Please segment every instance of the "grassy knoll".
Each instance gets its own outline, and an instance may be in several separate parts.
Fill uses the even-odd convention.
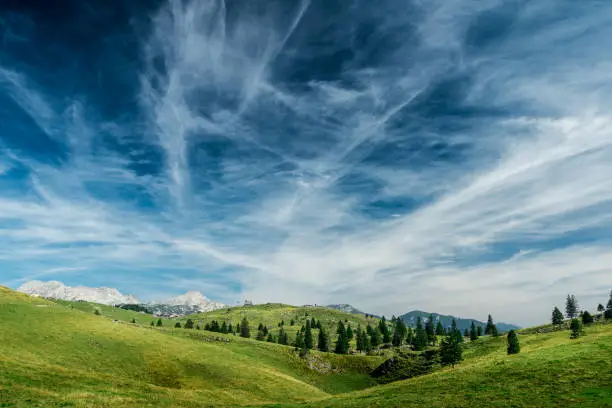
[[[352,407],[523,407],[612,407],[612,324],[596,324],[586,328],[586,335],[577,340],[570,340],[568,331],[557,331],[549,333],[520,335],[521,354],[508,356],[505,351],[505,338],[482,338],[471,344],[466,344],[465,360],[455,368],[446,368],[432,374],[351,393],[335,396],[319,401],[300,404],[272,405],[267,406]]]
[[[366,356],[356,361],[348,356],[337,356],[312,353],[309,359],[299,359],[289,347],[235,338],[228,343],[216,340],[223,335],[202,333],[203,338],[190,338],[186,330],[166,328],[159,329],[113,321],[105,316],[68,307],[64,304],[31,297],[0,287],[0,407],[107,406],[119,407],[150,406],[183,406],[188,407],[254,404],[281,401],[301,401],[325,397],[334,392],[345,392],[373,384],[366,373],[380,361]]]

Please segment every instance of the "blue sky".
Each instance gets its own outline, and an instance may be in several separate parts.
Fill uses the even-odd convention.
[[[0,283],[15,287],[30,279],[59,280],[70,285],[108,286],[146,298],[158,298],[198,289],[212,299],[233,303],[242,298],[298,304],[350,303],[374,313],[397,314],[416,308],[483,319],[490,312],[499,320],[528,324],[546,321],[554,304],[561,306],[566,293],[575,293],[584,308],[593,309],[612,288],[612,47],[612,6],[609,2],[457,0],[369,1],[73,1],[65,0],[55,9],[36,1],[8,1],[0,10]]]

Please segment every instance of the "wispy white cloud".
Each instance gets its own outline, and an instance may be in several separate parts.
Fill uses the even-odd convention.
[[[129,125],[99,119],[84,98],[64,106],[46,96],[23,74],[0,69],[0,86],[39,126],[65,144],[69,159],[59,167],[42,164],[20,152],[10,151],[12,160],[29,169],[30,192],[23,197],[0,193],[0,220],[8,227],[0,229],[0,262],[21,266],[8,282],[66,272],[86,279],[100,270],[134,271],[132,276],[109,275],[109,279],[140,286],[144,292],[161,296],[160,280],[175,290],[197,287],[214,291],[207,296],[229,301],[239,294],[218,281],[239,283],[242,295],[255,300],[300,303],[350,302],[375,313],[397,314],[415,308],[481,318],[491,311],[497,319],[527,324],[548,320],[550,308],[574,291],[586,309],[598,304],[612,285],[609,269],[612,241],[605,231],[612,226],[612,130],[609,52],[595,46],[611,34],[612,8],[574,5],[572,22],[549,17],[554,3],[521,6],[505,11],[503,2],[413,2],[417,22],[384,1],[367,15],[376,17],[377,33],[390,40],[402,34],[406,38],[368,67],[350,65],[369,56],[367,45],[351,45],[352,56],[331,80],[323,75],[296,83],[289,80],[301,67],[300,54],[317,35],[355,39],[358,21],[347,20],[340,26],[318,21],[323,28],[309,32],[314,5],[303,1],[286,16],[274,8],[254,16],[248,8],[231,14],[223,1],[193,2],[170,1],[152,20],[151,36],[143,40],[145,63],[139,100],[150,136],[142,136],[143,143],[163,148],[163,174],[135,172],[130,155],[99,146],[103,132],[121,141]],[[510,28],[488,47],[470,44],[470,35],[484,19],[482,13],[509,13]],[[460,112],[422,114],[447,102],[432,96],[443,81],[468,77],[463,92],[449,103]],[[372,217],[366,209],[379,202],[408,202],[405,207],[385,207],[382,216]],[[221,140],[231,154],[207,152],[201,145]],[[446,159],[422,152],[439,145],[458,156]],[[151,202],[148,208],[137,201],[143,191]],[[165,271],[153,279],[147,270]]]

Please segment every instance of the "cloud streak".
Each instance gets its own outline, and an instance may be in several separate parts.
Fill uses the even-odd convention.
[[[137,287],[158,298],[169,285],[173,289],[212,288],[208,296],[233,304],[238,297],[295,303],[349,302],[376,313],[397,314],[412,308],[476,317],[492,312],[498,319],[526,324],[546,321],[552,306],[574,291],[586,309],[598,304],[611,286],[609,269],[612,192],[612,147],[609,52],[596,45],[612,34],[612,8],[602,3],[556,6],[551,2],[523,3],[451,1],[372,4],[355,0],[340,7],[320,2],[271,3],[264,9],[234,1],[171,1],[141,23],[148,28],[133,36],[140,59],[139,86],[132,97],[137,107],[132,115],[108,115],[86,91],[65,100],[42,85],[38,66],[18,70],[16,54],[6,54],[13,63],[0,69],[0,89],[4,110],[25,113],[35,128],[61,146],[58,161],[41,160],[30,147],[16,142],[28,122],[17,116],[4,127],[0,160],[1,262],[10,272],[2,281],[14,283],[44,275],[71,283],[115,285],[130,293]]]

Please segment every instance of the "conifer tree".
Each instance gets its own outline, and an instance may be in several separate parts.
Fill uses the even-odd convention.
[[[256,337],[256,340],[261,341],[265,340],[266,337],[263,331],[264,330],[258,330]]]
[[[419,316],[417,319],[417,323],[415,332],[415,336],[413,344],[416,351],[421,351],[425,349],[427,345],[428,339],[427,333],[422,324],[421,318]]]
[[[372,348],[371,340],[370,338],[365,331],[362,331],[363,345],[363,350],[366,352],[368,352],[373,349]]]
[[[311,321],[307,319],[306,324],[304,336],[304,347],[307,349],[311,349],[314,347],[312,334],[311,325]]]
[[[392,339],[392,344],[396,347],[398,347],[402,345],[403,341],[406,336],[407,332],[406,327],[402,319],[396,317],[395,322],[395,326]]]
[[[133,318],[131,322],[131,323],[135,324],[136,322],[135,318]]]
[[[482,336],[482,326],[478,325],[477,328],[477,335],[478,337]]]
[[[492,335],[493,327],[495,326],[491,314],[489,314],[488,317],[487,322],[484,333],[486,335]]]
[[[290,322],[290,326],[294,326],[295,322],[294,319],[291,319]]]
[[[440,345],[440,356],[442,364],[447,365],[452,365],[453,368],[456,363],[460,361],[462,357],[462,348],[461,344],[458,340],[458,337],[456,333],[460,334],[456,328],[450,331],[450,334],[445,337],[442,341]]]
[[[604,317],[607,319],[612,319],[612,290],[610,293],[610,297],[608,301],[606,306],[606,310],[604,313]]]
[[[259,323],[258,330],[259,332],[259,330],[263,330],[263,324],[261,323]]]
[[[350,325],[351,324],[349,324],[346,329],[346,332],[347,338],[349,341],[353,339],[354,335],[353,331]]]
[[[461,333],[457,326],[456,320],[454,319],[453,318],[449,334],[450,335],[454,337],[457,343],[463,343],[464,341],[464,337]]]
[[[236,326],[236,332],[237,334],[241,334],[241,330],[240,323],[237,323]]]
[[[371,336],[373,334],[373,330],[372,326],[368,323],[367,327],[366,328],[366,334],[367,332],[368,336]]]
[[[507,353],[510,354],[518,354],[520,351],[520,347],[518,337],[515,331],[516,330],[511,330],[508,332],[507,339]]]
[[[349,350],[349,344],[347,335],[345,330],[339,330],[335,348],[335,353],[340,354],[347,354]]]
[[[600,303],[597,307],[597,311],[601,316],[603,319],[603,314],[605,310],[605,307]]]
[[[174,327],[177,328],[181,328],[181,326],[180,322],[176,321],[178,322],[176,322]]]
[[[383,316],[381,320],[379,322],[378,328],[382,336],[382,341],[383,343],[387,343],[391,342],[391,334],[388,326],[386,322],[386,318]]]
[[[262,330],[264,334],[265,335],[267,336],[269,331],[268,330],[267,326],[264,325]]]
[[[578,312],[578,304],[576,299],[574,295],[569,295],[568,293],[566,300],[566,317],[570,319],[572,319],[576,317]]]
[[[304,337],[302,332],[300,331],[299,330],[296,334],[295,344],[294,344],[296,349],[300,349],[304,348]]]
[[[363,350],[363,341],[362,334],[359,326],[358,328],[355,335],[356,339],[356,350],[361,351]]]
[[[586,325],[586,324],[590,324],[594,322],[594,318],[593,317],[588,311],[584,311],[582,315],[582,323]]]
[[[242,320],[242,321],[240,324],[240,336],[244,338],[250,338],[250,330],[248,321],[246,317],[245,316]]]
[[[407,329],[406,342],[409,346],[413,346],[414,340],[414,333],[412,328],[410,327]]]
[[[435,328],[435,319],[432,313],[430,315],[425,325],[425,329],[427,336],[427,340],[429,344],[434,345],[435,345],[436,341]]]
[[[445,335],[445,331],[443,326],[441,320],[438,320],[438,322],[436,328],[436,335],[442,336]]]
[[[267,337],[267,340],[266,341],[271,343],[275,343],[275,340],[273,335],[271,334],[273,333],[269,333]]]
[[[158,326],[156,327],[162,327],[162,320],[160,317],[157,321],[156,325]]]
[[[319,330],[318,339],[318,343],[317,345],[319,350],[323,352],[328,352],[330,348],[330,342],[329,335],[326,329],[322,327]]]
[[[228,325],[228,333],[233,334],[234,332],[234,330],[232,326],[231,321]]]
[[[94,311],[95,316],[96,315],[100,315],[100,310],[96,308]]]
[[[471,324],[470,335],[470,340],[473,341],[477,340],[478,338],[478,336],[476,328],[474,321],[473,320]]]
[[[570,323],[570,328],[571,332],[570,337],[572,339],[576,339],[581,336],[582,332],[582,326],[580,320],[576,318],[573,318]]]
[[[194,322],[190,319],[188,319],[185,324],[184,327],[186,329],[193,329],[194,325]]]
[[[151,326],[154,326],[155,324],[155,322],[153,321],[151,321]]]
[[[288,339],[287,334],[284,329],[285,328],[281,327],[278,337],[278,343],[283,345],[287,345],[288,343]]]
[[[382,336],[378,328],[378,327],[374,329],[373,328],[370,338],[370,343],[373,348],[374,348],[380,345],[382,340]]]
[[[564,319],[564,317],[560,310],[555,306],[552,313],[552,324],[555,325],[560,325],[563,323]]]
[[[498,329],[497,328],[495,324],[492,326],[491,335],[494,337],[498,337],[499,335]]]

